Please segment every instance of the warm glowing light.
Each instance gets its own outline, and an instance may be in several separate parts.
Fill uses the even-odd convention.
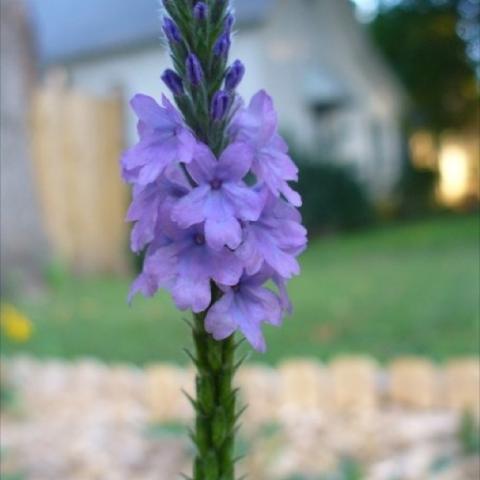
[[[440,182],[439,187],[439,192],[442,200],[448,204],[455,204],[462,200],[468,191],[469,185],[469,163],[467,154],[465,150],[459,146],[454,144],[447,144],[441,149],[439,163]]]
[[[423,169],[425,168],[436,169],[437,165],[437,157],[438,151],[434,141],[434,137],[431,133],[424,131],[418,131],[412,135],[409,141],[409,145],[411,154],[412,162],[415,167]]]

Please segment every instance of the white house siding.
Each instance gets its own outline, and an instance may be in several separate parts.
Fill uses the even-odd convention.
[[[165,50],[161,46],[156,47],[148,47],[128,52],[124,52],[76,62],[69,65],[68,70],[74,87],[95,95],[108,95],[115,89],[120,89],[125,104],[126,140],[127,145],[133,144],[136,137],[136,119],[129,109],[128,102],[135,94],[140,92],[158,98],[166,91],[160,79],[160,75],[169,63]]]
[[[401,90],[372,47],[367,37],[354,19],[351,6],[347,0],[296,0],[278,0],[269,21],[263,29],[265,60],[269,74],[266,83],[276,99],[283,124],[300,141],[319,151],[319,156],[332,157],[341,162],[351,163],[357,168],[360,178],[369,184],[372,194],[379,198],[390,192],[399,175],[401,160],[401,142],[399,126],[403,99]],[[347,95],[347,105],[327,117],[326,124],[316,118],[308,103],[311,85],[307,85],[309,75],[314,71],[338,81],[338,89]],[[319,141],[325,134],[331,138],[335,136],[335,148],[333,152],[325,151],[325,145]]]
[[[319,1],[302,0],[307,3],[314,4],[317,12],[313,17],[318,19],[318,28],[328,40],[328,45],[316,44],[315,57],[317,62],[336,72],[351,92],[353,102],[349,108],[352,116],[356,117],[357,131],[347,129],[346,135],[354,136],[357,140],[349,142],[348,157],[353,159],[360,173],[371,187],[372,194],[378,198],[385,197],[392,189],[400,174],[402,159],[402,151],[400,129],[400,122],[404,99],[403,92],[390,72],[386,67],[369,40],[366,33],[356,22],[352,13],[352,7],[347,0],[327,0]],[[377,127],[379,138],[374,138]]]

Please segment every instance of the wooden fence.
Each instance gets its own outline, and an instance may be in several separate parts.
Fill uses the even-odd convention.
[[[247,423],[260,424],[303,415],[321,414],[346,415],[396,409],[429,412],[451,411],[460,414],[468,411],[480,419],[480,358],[474,357],[453,358],[440,365],[421,357],[400,357],[383,367],[370,357],[357,355],[337,357],[327,364],[310,359],[299,358],[286,360],[275,368],[260,364],[246,364],[239,369],[235,382],[240,389],[243,403],[250,405],[244,416]],[[86,396],[91,399],[106,399],[113,395],[114,401],[133,399],[144,405],[150,420],[164,422],[190,419],[193,411],[182,389],[194,396],[194,368],[164,363],[157,363],[141,368],[125,365],[107,365],[93,359],[80,359],[70,362],[46,361],[25,357],[15,357],[2,363],[5,378],[22,391],[21,398],[28,399],[42,412],[70,395],[77,401]]]
[[[127,266],[127,227],[124,221],[127,197],[126,189],[120,178],[119,159],[123,144],[123,128],[121,99],[117,96],[106,98],[96,98],[60,85],[50,85],[35,91],[32,108],[33,155],[44,223],[54,254],[77,272],[86,273],[123,272]]]

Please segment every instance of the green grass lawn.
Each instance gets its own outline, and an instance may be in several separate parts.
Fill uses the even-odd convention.
[[[294,314],[285,320],[283,328],[265,327],[269,349],[266,355],[253,354],[252,360],[274,362],[293,356],[309,356],[327,359],[339,353],[370,353],[382,361],[401,354],[422,354],[438,359],[477,352],[479,335],[479,231],[476,217],[448,217],[418,223],[378,228],[367,232],[312,241],[302,260],[302,275],[291,282],[290,290],[295,308]],[[40,301],[20,303],[19,307],[34,321],[35,329],[32,339],[22,346],[12,345],[3,337],[1,350],[5,353],[22,350],[41,356],[73,357],[91,355],[110,361],[143,363],[160,360],[186,362],[182,347],[190,344],[188,328],[164,293],[151,300],[136,298],[130,308],[125,303],[129,281],[120,279],[66,279]]]

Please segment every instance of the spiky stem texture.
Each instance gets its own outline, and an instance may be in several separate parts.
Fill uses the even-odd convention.
[[[234,480],[234,443],[236,423],[236,391],[233,387],[232,382],[235,368],[234,359],[235,347],[233,335],[222,342],[215,341],[204,331],[204,313],[195,315],[195,324],[193,333],[196,351],[197,372],[196,379],[196,393],[195,408],[196,412],[195,429],[193,440],[197,448],[197,453],[194,463],[193,480]]]
[[[198,2],[190,0],[163,0],[166,11],[178,29],[179,35],[167,25],[167,33],[173,66],[182,82],[183,90],[179,93],[174,91],[175,101],[186,122],[201,141],[207,144],[218,156],[228,143],[226,128],[231,117],[234,101],[233,94],[227,110],[221,120],[212,118],[211,111],[212,100],[216,92],[221,89],[225,76],[229,51],[222,55],[215,53],[215,46],[228,27],[229,0],[203,0],[207,7],[206,18],[200,19],[194,15],[194,7]],[[197,369],[196,380],[196,398],[191,400],[196,413],[195,426],[191,435],[197,451],[193,471],[193,480],[234,480],[234,441],[238,416],[236,394],[232,381],[237,366],[234,359],[236,347],[233,336],[223,341],[215,341],[205,330],[204,323],[206,312],[194,315],[193,336],[195,347],[195,355],[189,354]],[[212,298],[217,300],[222,293],[212,284]],[[201,71],[192,71],[192,66],[200,65]],[[192,53],[196,60],[191,62]]]

